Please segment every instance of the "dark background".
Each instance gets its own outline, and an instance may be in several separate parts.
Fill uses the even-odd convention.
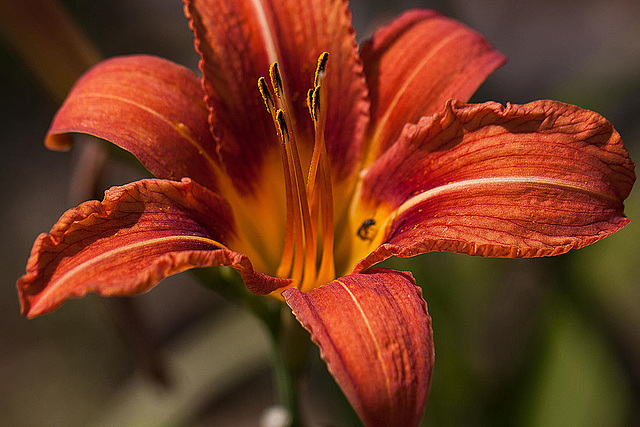
[[[32,321],[20,316],[14,281],[22,274],[33,241],[40,232],[48,231],[62,213],[77,202],[69,199],[71,175],[79,149],[66,154],[47,151],[41,143],[58,104],[19,58],[20,54],[0,37],[0,187],[1,213],[0,300],[0,420],[7,426],[156,425],[257,425],[265,409],[275,402],[269,371],[266,338],[257,323],[199,285],[188,272],[168,279],[149,294],[127,300],[88,297],[66,303],[60,310]],[[611,426],[640,424],[640,224],[640,194],[635,189],[627,203],[627,214],[633,221],[625,230],[588,248],[552,259],[498,260],[437,253],[389,263],[397,268],[411,269],[422,287],[433,318],[436,344],[436,367],[425,419],[431,425]],[[558,99],[600,112],[616,126],[636,162],[640,157],[640,2],[629,0],[512,1],[506,0],[392,1],[351,1],[359,41],[369,36],[375,28],[411,6],[436,8],[482,32],[510,61],[488,79],[472,100],[521,103],[544,98]],[[61,1],[105,57],[133,53],[157,54],[196,69],[197,59],[180,0],[97,1]],[[311,425],[351,425],[351,415],[316,355],[312,359],[302,398]],[[100,182],[101,189],[131,181],[144,174],[127,158],[112,155]],[[167,379],[169,386],[161,386],[158,377]]]

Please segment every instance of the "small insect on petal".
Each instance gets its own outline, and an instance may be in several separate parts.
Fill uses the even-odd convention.
[[[357,232],[358,237],[364,240],[372,240],[376,233],[375,227],[373,227],[377,222],[372,218],[363,221]]]

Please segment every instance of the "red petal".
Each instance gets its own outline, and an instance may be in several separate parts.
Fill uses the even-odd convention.
[[[429,392],[434,359],[434,352],[431,319],[421,292],[410,273],[379,269],[375,269],[366,274],[355,274],[343,277],[308,293],[303,293],[295,289],[288,289],[283,292],[286,301],[299,321],[310,333],[329,369],[366,426],[415,426],[420,422]]]
[[[240,271],[251,292],[266,293],[286,285],[286,281],[270,278],[254,271],[252,265],[245,256],[227,249],[225,245],[234,245],[238,238],[235,233],[232,215],[226,202],[211,192],[188,179],[179,182],[162,180],[145,180],[107,190],[104,202],[90,201],[66,212],[52,229],[49,235],[42,233],[35,242],[27,267],[27,273],[17,281],[23,313],[30,317],[55,310],[66,298],[83,296],[88,292],[96,292],[104,296],[132,295],[147,291],[166,276],[195,267],[228,265]]]
[[[355,31],[351,25],[351,14],[346,0],[329,1],[323,0],[266,0],[267,8],[272,10],[273,28],[277,39],[279,63],[290,93],[305,94],[312,85],[318,56],[325,51],[330,53],[324,85],[327,89],[327,120],[325,132],[325,139],[335,184],[344,180],[358,170],[364,134],[369,121],[369,107],[368,94],[355,36]],[[304,96],[300,96],[294,103],[297,124],[302,134],[313,135],[313,128]]]
[[[416,123],[422,117],[440,112],[449,98],[467,101],[489,74],[504,63],[505,58],[497,51],[479,34],[458,22],[444,17],[431,10],[414,10],[406,13],[386,27],[381,28],[362,48],[362,57],[371,98],[371,145],[368,164],[386,150],[399,136],[405,123]]]
[[[318,57],[324,50],[330,53],[326,84],[328,89],[329,105],[326,133],[327,146],[335,176],[339,179],[356,171],[364,132],[368,121],[368,104],[365,84],[346,1],[252,0],[225,1],[221,0],[187,0],[185,8],[196,37],[196,48],[203,57],[200,66],[203,71],[208,104],[212,111],[210,119],[227,171],[239,188],[255,191],[256,171],[263,171],[265,158],[271,152],[277,152],[277,141],[274,126],[257,89],[257,77],[267,75],[270,63],[277,60],[292,106],[297,139],[302,157],[308,160],[313,144],[313,128],[306,104],[306,93],[312,86]]]
[[[554,101],[538,101],[523,106],[488,103],[477,105],[449,103],[443,114],[421,120],[417,125],[407,127],[398,142],[368,170],[362,181],[358,211],[363,219],[379,212],[380,240],[386,243],[358,265],[357,271],[391,255],[408,256],[435,250],[445,250],[483,256],[520,257],[555,255],[590,244],[616,231],[629,222],[623,213],[623,201],[628,196],[635,179],[634,167],[618,134],[609,122],[598,114]]]
[[[99,64],[86,73],[75,85],[55,117],[47,136],[46,145],[54,149],[67,149],[73,142],[69,133],[76,132],[87,133],[107,140],[133,153],[151,173],[160,178],[179,179],[183,177],[190,177],[211,189],[216,189],[215,171],[216,167],[215,148],[207,123],[207,111],[199,78],[192,72],[181,66],[160,58],[148,56],[129,56],[110,59]]]

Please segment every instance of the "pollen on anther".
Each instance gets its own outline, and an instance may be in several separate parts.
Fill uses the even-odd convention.
[[[312,101],[314,89],[310,88],[309,90],[308,88],[306,100],[309,113],[315,122],[316,118],[314,114],[313,103],[313,99]]]
[[[267,85],[266,80],[263,76],[258,79],[258,87],[266,107],[268,113],[272,113],[275,104],[272,97]]]
[[[314,89],[309,89],[307,95],[307,106],[312,119],[316,123],[318,120],[318,115],[320,108],[320,96],[319,92],[320,90],[319,86]]]
[[[270,67],[269,71],[270,77],[274,90],[276,97],[280,98],[282,96],[282,92],[283,86],[281,77],[279,71],[277,62],[273,62]]]
[[[316,86],[313,90],[313,92],[311,98],[311,104],[313,112],[312,116],[316,121],[321,107],[320,102],[320,86]]]
[[[314,87],[317,87],[319,85],[319,81],[323,78],[324,78],[326,66],[328,59],[329,55],[328,52],[323,52],[319,57],[318,59],[317,66],[314,79]]]
[[[276,123],[278,132],[282,139],[285,144],[288,140],[289,134],[288,135],[288,130],[284,114],[284,112],[282,109],[278,109],[275,116],[276,118]]]

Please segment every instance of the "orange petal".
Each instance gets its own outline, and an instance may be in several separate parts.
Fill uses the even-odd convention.
[[[286,285],[286,281],[270,278],[254,271],[246,256],[229,250],[226,245],[233,245],[236,239],[232,215],[226,202],[205,188],[188,179],[181,182],[150,179],[107,190],[103,203],[96,201],[86,202],[66,212],[48,234],[41,234],[34,244],[25,275],[20,278],[17,283],[23,314],[32,317],[54,310],[70,297],[80,297],[89,292],[96,292],[104,296],[132,295],[147,291],[165,277],[191,268],[218,265],[228,265],[240,271],[251,292],[266,293]]]
[[[449,98],[467,101],[489,74],[504,63],[505,58],[497,51],[479,34],[460,23],[430,10],[414,10],[405,13],[389,25],[378,30],[372,39],[362,45],[362,57],[371,99],[371,145],[367,165],[384,152],[399,136],[405,123],[416,123],[422,117],[440,112]]]
[[[330,53],[326,83],[328,92],[328,115],[326,133],[327,147],[335,177],[339,179],[356,172],[363,136],[368,120],[368,104],[366,88],[346,1],[250,0],[225,1],[221,0],[185,0],[185,9],[196,37],[196,48],[202,57],[200,67],[203,73],[208,105],[211,110],[210,122],[228,173],[240,189],[255,191],[256,174],[263,170],[265,159],[270,151],[276,152],[278,141],[271,118],[267,113],[257,87],[257,77],[267,75],[270,63],[277,60],[291,105],[297,139],[302,157],[308,162],[313,145],[313,128],[306,104],[307,89],[312,88],[318,56],[325,50]]]
[[[379,216],[379,243],[385,243],[354,269],[359,271],[391,255],[410,256],[425,252],[445,250],[483,256],[522,257],[554,255],[585,246],[615,232],[628,223],[623,211],[623,201],[629,194],[635,179],[634,167],[618,134],[608,121],[596,113],[554,101],[537,101],[522,106],[491,103],[472,105],[450,102],[442,114],[422,119],[416,126],[408,126],[396,144],[368,170],[362,181],[358,211],[364,217],[385,211],[389,216]]]
[[[53,149],[68,149],[72,142],[71,133],[78,132],[90,134],[107,140],[134,154],[151,173],[160,178],[178,179],[188,177],[211,189],[216,189],[216,168],[215,147],[207,123],[207,111],[199,78],[192,72],[181,66],[160,58],[140,55],[114,58],[100,63],[86,73],[75,85],[55,117],[46,138],[46,145]]]
[[[283,291],[283,296],[298,320],[310,333],[329,369],[366,426],[415,426],[420,422],[428,396],[434,362],[434,350],[430,316],[420,288],[416,285],[410,273],[381,269],[375,269],[365,274],[355,274],[343,277],[308,293],[303,293],[294,288]]]

